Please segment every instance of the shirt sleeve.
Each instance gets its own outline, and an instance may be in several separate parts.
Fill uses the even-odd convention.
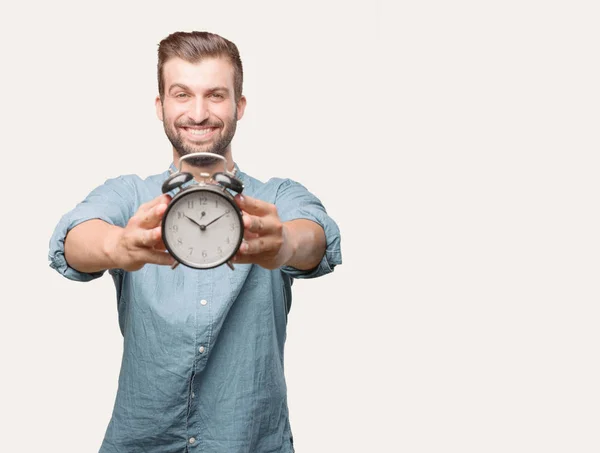
[[[93,219],[100,219],[112,225],[124,227],[134,213],[135,195],[134,187],[124,176],[108,180],[103,184],[95,189],[80,203],[72,210],[63,216],[58,223],[50,240],[48,257],[51,267],[67,278],[77,281],[90,281],[103,275],[104,271],[92,273],[86,273],[80,272],[69,266],[65,259],[64,250],[65,237],[70,230],[81,223]]]
[[[302,185],[292,180],[285,179],[279,187],[275,203],[282,222],[299,219],[307,219],[319,224],[324,230],[326,238],[326,251],[319,265],[311,270],[300,270],[287,265],[280,269],[294,278],[315,278],[332,272],[335,266],[342,263],[340,231],[337,224],[327,213],[320,200]]]

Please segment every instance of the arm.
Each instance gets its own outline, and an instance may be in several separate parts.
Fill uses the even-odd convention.
[[[170,198],[166,195],[162,195],[141,206],[124,228],[110,224],[98,219],[89,220],[78,225],[69,231],[65,239],[65,257],[68,264],[79,272],[88,273],[93,273],[115,268],[119,268],[129,271],[136,271],[148,263],[168,265],[173,263],[173,258],[165,252],[165,247],[162,241],[160,223]]]
[[[82,223],[70,230],[65,239],[65,257],[68,264],[77,271],[84,273],[92,273],[99,272],[116,267],[109,255],[108,248],[109,236],[115,236],[122,228],[117,226],[111,225],[99,219],[93,219]]]
[[[293,254],[283,265],[290,266],[302,270],[309,270],[315,268],[320,262],[325,254],[326,246],[326,240],[323,228],[318,224],[312,221],[304,219],[299,219],[290,221],[284,223],[284,229],[287,229],[287,236],[292,245]]]
[[[321,261],[325,253],[326,243],[324,229],[318,224],[308,219],[299,219],[281,222],[275,205],[250,197],[237,195],[236,200],[243,212],[244,232],[244,241],[233,261],[240,263],[253,263],[269,269],[274,269],[284,266],[289,266],[301,270],[309,270],[315,268]]]

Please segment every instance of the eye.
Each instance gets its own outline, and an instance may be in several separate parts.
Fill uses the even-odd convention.
[[[179,93],[178,93],[174,96],[177,98],[181,99],[189,97],[190,96],[186,93],[183,92]]]
[[[220,100],[224,99],[224,96],[222,94],[218,93],[212,93],[211,96],[211,98],[218,100]]]

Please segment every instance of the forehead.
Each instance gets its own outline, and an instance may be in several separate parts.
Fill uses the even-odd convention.
[[[233,92],[234,86],[234,71],[233,66],[227,58],[214,57],[202,59],[200,62],[192,63],[179,58],[173,58],[168,60],[163,66],[163,78],[165,91],[168,91],[171,86],[175,84],[183,84],[195,90],[209,89],[216,86],[224,86],[230,88]]]

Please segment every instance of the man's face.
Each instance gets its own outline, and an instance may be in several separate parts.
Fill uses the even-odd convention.
[[[162,102],[158,96],[156,102],[157,115],[163,123],[166,134],[179,156],[199,152],[209,152],[221,155],[228,155],[230,151],[230,143],[235,133],[237,120],[242,118],[246,101],[243,96],[236,105],[234,89],[234,69],[230,62],[223,58],[207,58],[198,63],[190,63],[177,57],[164,63],[163,70],[164,96]]]

